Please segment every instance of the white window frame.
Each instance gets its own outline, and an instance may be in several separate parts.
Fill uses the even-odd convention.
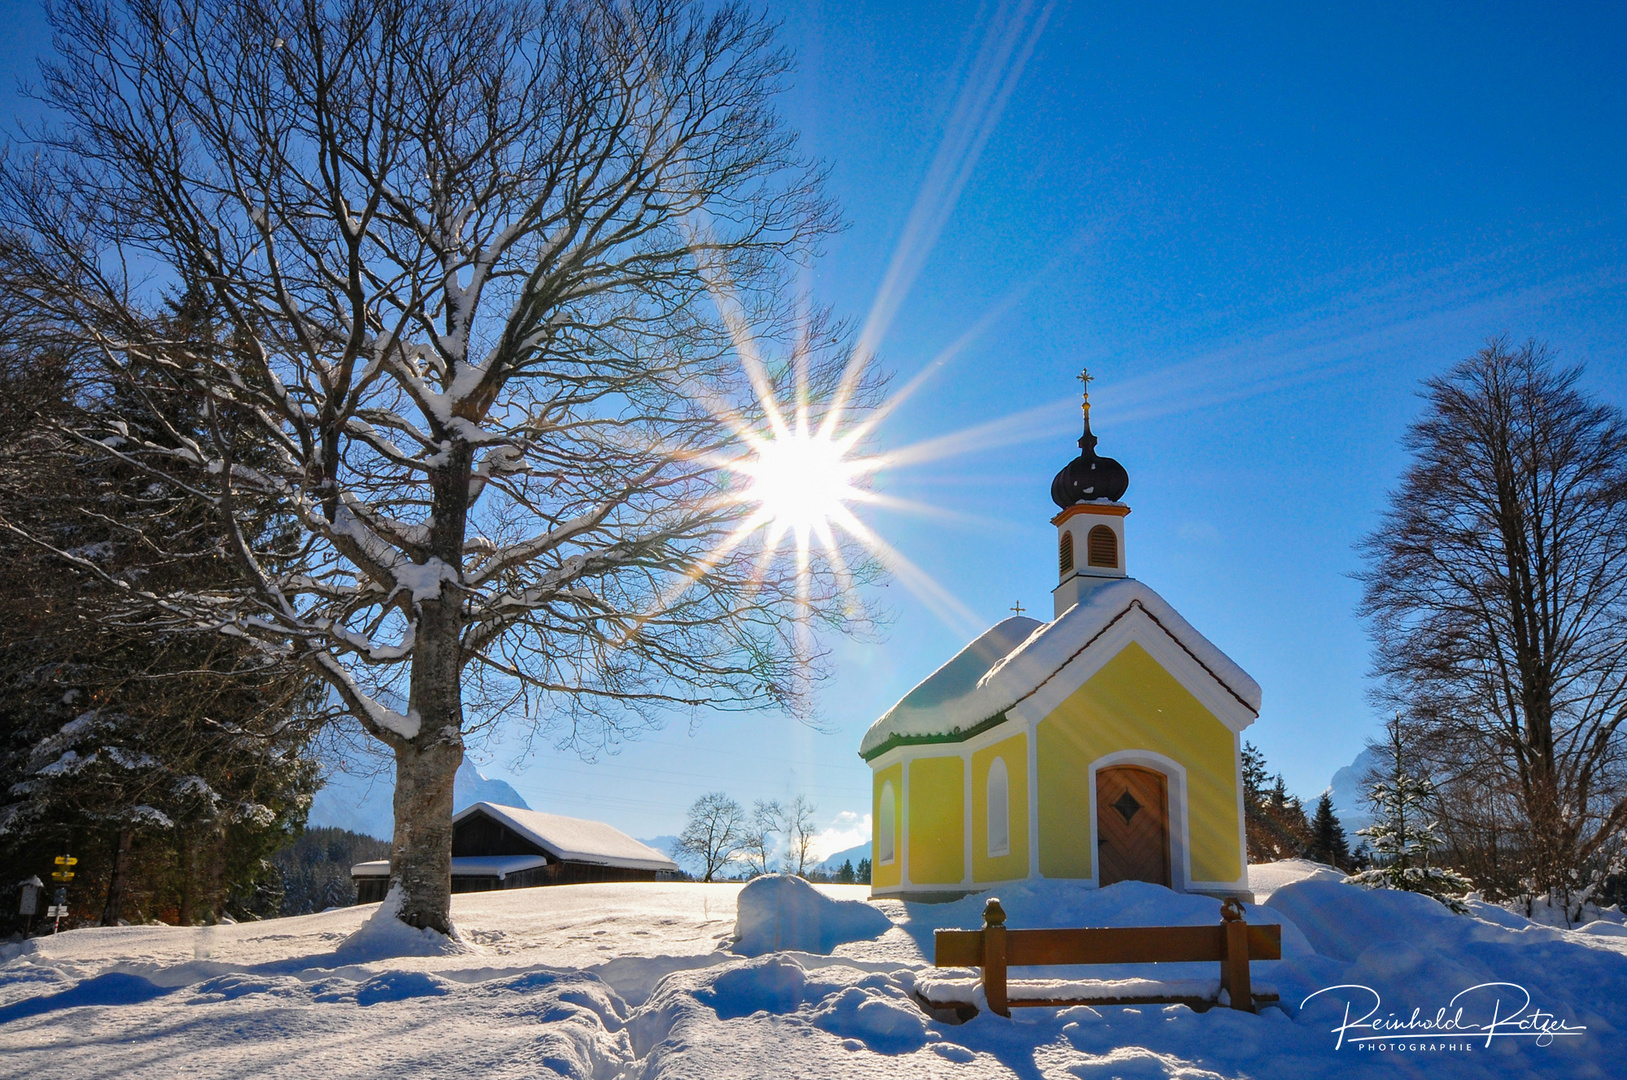
[[[994,858],[1009,856],[1011,848],[1010,841],[1010,797],[1009,772],[1003,756],[995,756],[991,762],[985,784],[986,802],[986,835],[987,857]],[[997,833],[995,826],[997,806],[1001,826]],[[995,780],[999,781],[999,798],[996,799]]]
[[[897,827],[896,798],[892,781],[888,779],[883,782],[880,793],[878,807],[876,865],[882,866],[891,865],[896,861]]]

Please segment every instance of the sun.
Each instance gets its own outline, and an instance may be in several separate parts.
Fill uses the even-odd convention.
[[[862,499],[865,493],[853,483],[866,469],[865,462],[848,457],[848,446],[819,432],[782,429],[766,439],[755,440],[754,454],[737,467],[750,481],[744,497],[758,506],[757,516],[776,531],[787,531],[804,538],[810,531],[824,532],[832,522],[849,518],[848,504]]]

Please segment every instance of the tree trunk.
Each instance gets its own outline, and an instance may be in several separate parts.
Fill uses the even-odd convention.
[[[203,875],[204,893],[203,901],[206,910],[203,921],[212,925],[219,924],[224,914],[227,835],[224,824],[218,821],[211,826],[205,842]]]
[[[450,933],[450,872],[454,776],[463,759],[459,626],[456,603],[423,602],[413,664],[411,700],[421,726],[417,738],[396,744],[395,819],[391,870],[392,884],[401,890],[400,920],[415,927]]]
[[[101,922],[103,926],[117,926],[121,917],[121,911],[126,884],[128,857],[133,840],[133,829],[125,828],[118,833],[115,840],[107,898]]]
[[[196,876],[191,839],[185,829],[177,829],[177,857],[180,879],[179,909],[177,919],[177,925],[185,926],[193,924],[195,916],[196,896]]]
[[[392,853],[392,884],[403,892],[398,918],[412,926],[450,932],[451,825],[454,777],[464,755],[460,739],[439,739],[421,747],[416,741],[397,747],[394,803],[395,825]]]

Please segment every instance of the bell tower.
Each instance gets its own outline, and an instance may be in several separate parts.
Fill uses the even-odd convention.
[[[1128,472],[1117,460],[1095,454],[1098,439],[1091,431],[1088,383],[1094,379],[1085,370],[1078,377],[1085,389],[1082,396],[1083,432],[1077,443],[1082,453],[1054,476],[1050,495],[1061,511],[1050,521],[1057,529],[1057,562],[1059,583],[1053,591],[1055,616],[1060,616],[1105,579],[1127,577],[1124,520],[1131,508],[1119,501],[1129,486]]]

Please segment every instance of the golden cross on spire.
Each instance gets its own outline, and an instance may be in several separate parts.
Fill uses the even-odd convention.
[[[1020,616],[1026,609],[1022,607],[1019,599],[1009,610]]]
[[[1082,368],[1080,374],[1076,377],[1081,383],[1083,387],[1082,400],[1082,410],[1087,416],[1090,408],[1088,385],[1095,377],[1090,375],[1087,368]]]

